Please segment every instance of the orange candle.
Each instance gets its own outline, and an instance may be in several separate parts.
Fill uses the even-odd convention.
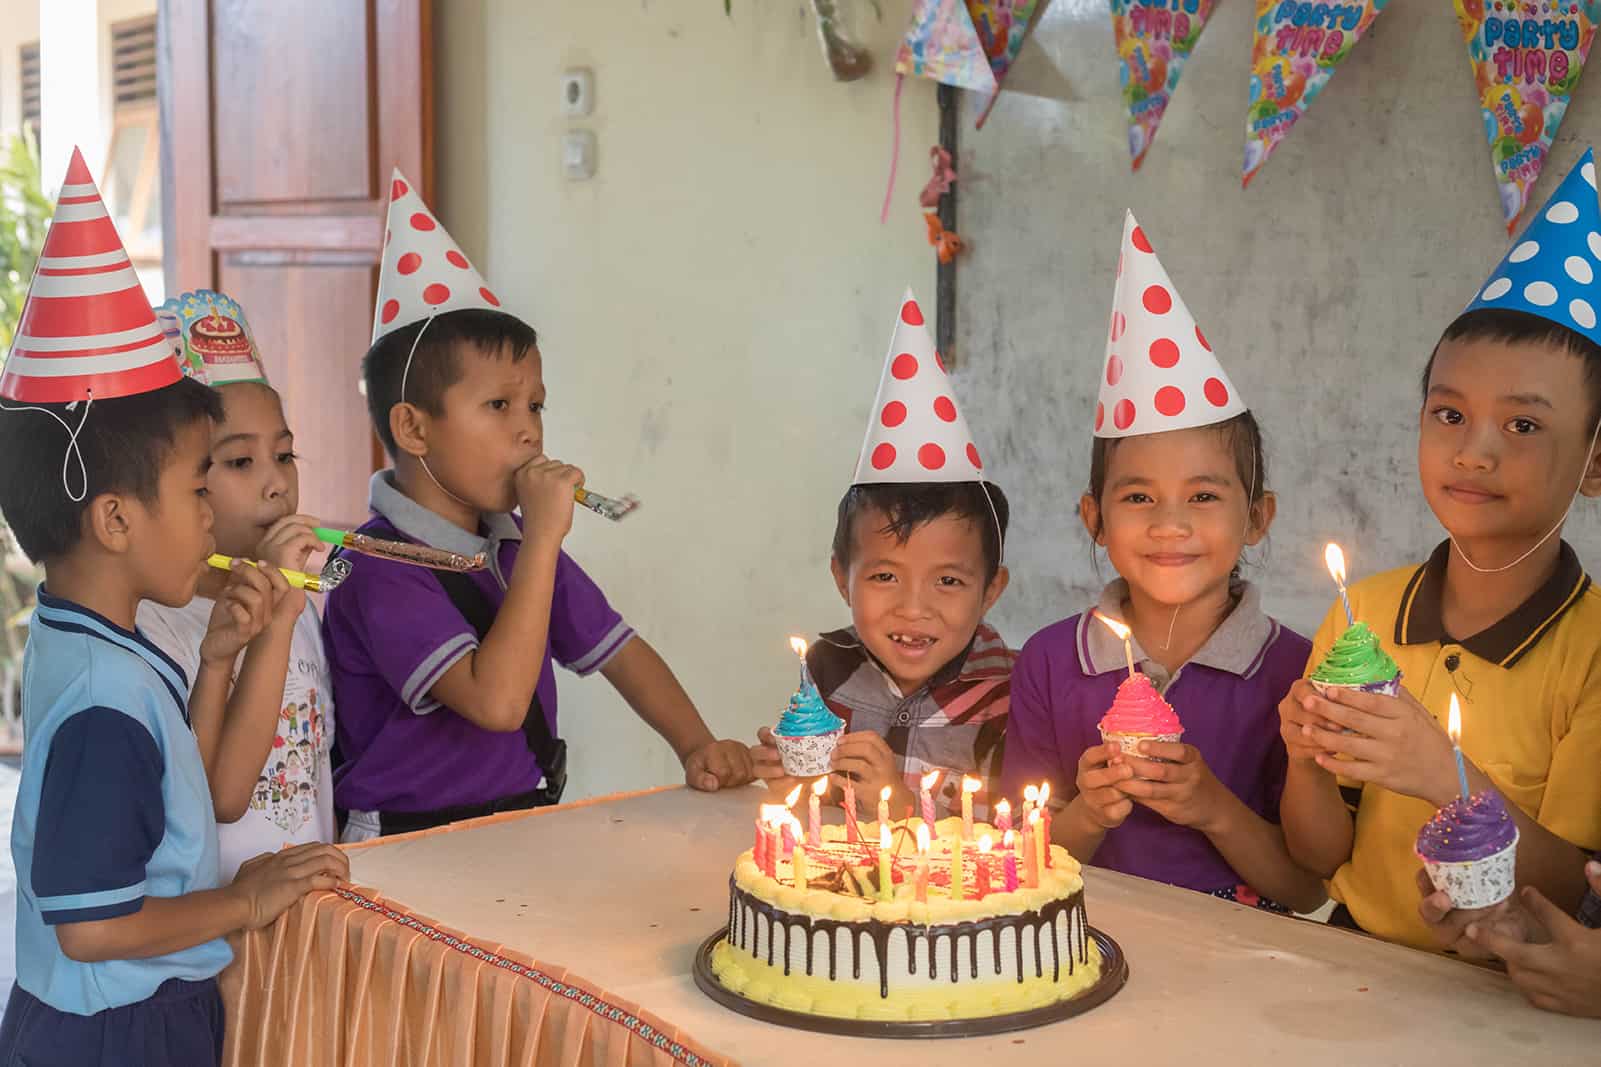
[[[918,828],[917,838],[918,846],[918,867],[915,885],[915,900],[920,903],[926,903],[929,877],[929,863],[931,843],[928,825],[923,825]]]

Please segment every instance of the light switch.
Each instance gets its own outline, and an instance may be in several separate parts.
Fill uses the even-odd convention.
[[[592,130],[574,130],[563,135],[562,144],[562,158],[564,174],[571,181],[587,180],[594,177],[596,169],[596,137]]]

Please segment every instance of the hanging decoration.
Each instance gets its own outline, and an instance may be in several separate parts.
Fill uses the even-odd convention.
[[[1150,146],[1186,63],[1211,13],[1214,0],[1111,0],[1114,37],[1119,59],[1119,76],[1128,119],[1129,144],[1132,168],[1138,170]]]

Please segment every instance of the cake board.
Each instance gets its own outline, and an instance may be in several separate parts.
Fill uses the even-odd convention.
[[[1091,925],[1089,935],[1099,947],[1102,961],[1101,974],[1095,983],[1078,995],[1040,1008],[969,1019],[886,1021],[843,1018],[808,1014],[753,1001],[722,986],[712,968],[711,955],[717,944],[725,939],[729,929],[725,926],[708,938],[697,951],[693,969],[694,980],[703,993],[729,1010],[763,1022],[830,1035],[902,1039],[972,1037],[1005,1033],[1038,1027],[1083,1014],[1114,996],[1127,983],[1129,969],[1126,957],[1116,940]]]

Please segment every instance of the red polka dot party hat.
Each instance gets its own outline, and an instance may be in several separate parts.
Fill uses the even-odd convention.
[[[75,147],[41,251],[0,384],[0,398],[32,404],[112,399],[153,391],[177,382],[182,375],[172,347],[158,322],[81,154]]]
[[[468,309],[499,310],[501,303],[423,201],[418,190],[397,169],[393,171],[383,258],[380,273],[372,339],[373,344],[392,331],[446,312]]]
[[[1130,213],[1126,216],[1094,427],[1095,437],[1114,438],[1178,430],[1223,422],[1247,410],[1156,255],[1148,238]]]
[[[980,455],[956,403],[951,383],[914,294],[907,288],[899,309],[882,377],[871,413],[853,484],[970,482],[984,479]]]

